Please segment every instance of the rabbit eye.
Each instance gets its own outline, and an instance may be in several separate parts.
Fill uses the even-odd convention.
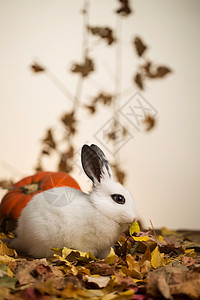
[[[111,196],[114,201],[119,204],[124,204],[125,203],[125,199],[124,196],[123,196],[120,194],[112,194]]]

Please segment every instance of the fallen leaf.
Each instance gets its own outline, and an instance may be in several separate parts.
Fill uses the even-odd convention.
[[[110,264],[114,264],[114,263],[116,259],[116,255],[113,248],[111,248],[110,252],[106,258],[105,257],[104,262]]]
[[[57,285],[57,281],[53,280],[47,280],[49,281],[40,282],[35,285],[35,289],[40,292],[40,293],[44,295],[44,294],[53,295],[61,295],[61,291],[59,289],[58,291]]]
[[[151,262],[148,260],[144,261],[144,262],[141,266],[140,272],[143,274],[146,274],[150,271],[151,267]]]
[[[167,284],[165,276],[161,276],[157,278],[157,287],[160,292],[165,299],[172,299],[172,297],[170,291],[169,285]]]
[[[143,242],[148,241],[151,239],[147,236],[141,236],[137,237],[133,236],[132,238],[136,241]]]
[[[24,291],[23,299],[26,300],[37,300],[41,298],[41,294],[33,287],[29,287],[28,289],[27,287]]]
[[[172,235],[176,236],[180,236],[181,235],[176,232],[177,231],[170,230],[165,227],[164,227],[162,228],[161,229],[161,235],[164,236],[172,236],[170,235],[174,236]]]
[[[151,254],[152,255],[151,259],[151,263],[152,267],[156,269],[161,266],[163,261],[164,255],[164,254],[159,252],[158,245],[153,251]]]
[[[0,255],[0,264],[6,264],[7,265],[13,262],[15,262],[15,259],[9,256],[5,255]]]
[[[98,276],[100,277],[88,276],[86,275],[85,277],[89,283],[91,283],[95,284],[98,288],[102,288],[107,286],[108,282],[110,281],[110,277],[106,276]]]
[[[10,294],[11,290],[9,288],[1,286],[0,289],[0,300],[9,299],[10,299]]]
[[[5,287],[13,289],[15,289],[15,287],[17,280],[18,279],[10,277],[6,275],[2,277],[0,277],[0,287]]]
[[[85,265],[85,268],[88,268],[90,270],[91,274],[98,274],[102,276],[107,276],[112,275],[114,274],[114,270],[112,266],[109,264],[102,261],[96,261],[94,262],[90,262],[89,264]]]
[[[139,222],[134,221],[131,225],[129,231],[129,232],[131,236],[135,233],[141,232],[140,231],[140,227],[138,223]]]
[[[113,274],[112,278],[114,285],[120,286],[121,288],[126,289],[129,287],[135,286],[135,283],[133,279],[129,276],[124,277],[122,274],[117,271],[115,271],[114,276]]]
[[[1,241],[0,242],[0,255],[15,256],[16,258],[17,254],[16,251],[10,248],[8,248],[6,244]]]
[[[191,257],[184,256],[180,259],[182,259],[183,265],[187,267],[192,265],[196,263],[197,263],[198,260]]]
[[[83,290],[82,292],[82,290],[71,283],[68,283],[61,293],[61,297],[69,299],[77,299],[78,297],[79,296],[83,296],[84,298],[85,294]]]

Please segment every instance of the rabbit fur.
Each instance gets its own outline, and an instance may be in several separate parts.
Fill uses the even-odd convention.
[[[93,188],[89,194],[83,192],[69,187],[57,187],[47,191],[35,195],[23,210],[18,220],[18,225],[16,231],[16,237],[11,243],[11,247],[27,254],[32,257],[38,258],[45,257],[52,257],[53,251],[49,248],[61,248],[65,246],[69,248],[87,252],[91,251],[95,257],[103,258],[107,256],[110,250],[119,237],[122,231],[126,230],[131,222],[137,217],[137,213],[134,201],[128,190],[123,187],[120,183],[114,181],[110,166],[103,152],[95,145],[84,145],[82,149],[82,163],[84,171],[93,182]],[[111,195],[122,195],[125,200],[125,204],[120,204],[114,201]]]

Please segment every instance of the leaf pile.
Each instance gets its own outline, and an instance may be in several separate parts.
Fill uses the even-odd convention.
[[[141,231],[137,222],[134,222],[130,228],[130,232],[122,235],[115,246],[115,252],[112,248],[108,256],[102,260],[95,258],[92,253],[87,253],[66,248],[60,249],[54,249],[55,253],[53,258],[34,259],[22,257],[18,257],[16,252],[0,240],[0,299],[76,299],[102,299],[106,300],[135,299],[148,300],[157,298],[160,299],[199,299],[200,295],[200,243],[200,235],[186,232],[171,232],[163,228],[160,235],[149,231],[145,232]],[[1,238],[2,240],[6,237],[2,233]]]

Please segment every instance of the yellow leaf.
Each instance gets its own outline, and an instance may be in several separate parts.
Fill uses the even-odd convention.
[[[122,269],[121,269],[124,275],[129,276],[133,277],[132,278],[141,280],[142,278],[142,274],[135,269],[133,267],[132,269],[125,267],[127,266],[122,266]]]
[[[65,258],[70,254],[74,251],[71,249],[69,249],[65,247],[62,249],[62,257]]]
[[[144,242],[145,241],[149,241],[150,240],[148,236],[134,237],[133,235],[133,239],[136,241]]]
[[[131,236],[135,233],[136,233],[140,232],[140,228],[138,222],[134,221],[131,225],[131,226],[129,230]]]
[[[164,237],[160,235],[158,237],[158,241],[161,242],[163,241]]]
[[[15,259],[6,255],[0,255],[0,264],[6,264],[6,265],[12,262],[15,262]]]
[[[108,255],[104,260],[105,263],[112,264],[115,262],[116,256],[116,255],[113,248],[111,248],[110,253]]]
[[[85,257],[92,260],[97,260],[97,259],[93,254],[92,252],[87,252],[89,253],[86,253]]]
[[[161,229],[161,235],[166,236],[172,235],[177,236],[179,235],[176,231],[170,230],[164,227],[162,228]]]
[[[141,273],[144,274],[148,273],[149,272],[151,268],[151,264],[149,260],[147,260],[142,264],[141,269]]]
[[[1,240],[0,243],[0,255],[1,255],[15,256],[16,258],[17,254],[16,251],[7,247],[6,243],[5,245]]]
[[[63,258],[67,258],[69,255],[71,259],[72,257],[72,260],[81,260],[85,261],[90,260],[97,260],[94,255],[90,252],[85,252],[73,249],[70,249],[66,247],[65,246],[62,250],[62,256]],[[57,250],[59,250],[58,248]]]
[[[10,268],[8,266],[7,271],[8,276],[13,278],[14,276],[14,274]]]
[[[160,253],[158,247],[158,246],[152,251],[151,256],[151,263],[152,267],[156,269],[161,266],[163,261],[164,255],[164,253]]]
[[[127,254],[126,258],[127,264],[130,269],[137,269],[135,270],[140,271],[140,263],[136,261],[135,260],[132,255],[128,254]]]
[[[196,257],[196,253],[194,249],[185,249],[185,254],[190,257]]]

